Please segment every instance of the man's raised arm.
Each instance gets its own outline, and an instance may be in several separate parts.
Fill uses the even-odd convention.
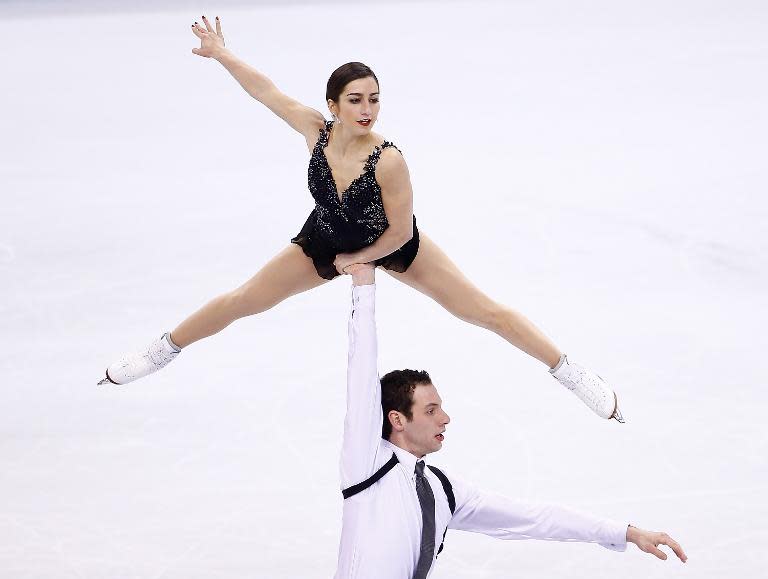
[[[345,269],[353,276],[352,305],[348,327],[349,340],[347,380],[347,403],[340,469],[342,488],[347,488],[366,479],[376,471],[377,453],[380,445],[382,428],[381,391],[377,363],[377,338],[375,316],[375,268],[370,265],[355,264]]]

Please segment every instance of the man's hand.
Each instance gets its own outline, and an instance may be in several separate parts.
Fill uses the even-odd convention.
[[[667,554],[657,548],[660,545],[665,545],[671,548],[677,557],[684,563],[687,561],[687,557],[679,544],[667,534],[662,532],[650,532],[630,525],[627,530],[626,538],[628,542],[636,544],[639,549],[645,552],[650,553],[663,560],[667,560]]]
[[[357,286],[364,285],[369,285],[375,283],[375,267],[369,263],[367,264],[353,264],[346,267],[346,272],[353,276],[353,285]]]
[[[192,31],[201,41],[201,47],[198,49],[193,48],[192,52],[197,55],[210,58],[211,57],[216,58],[224,49],[225,44],[220,21],[216,16],[216,26],[215,30],[210,24],[206,17],[202,17],[205,29],[196,22],[192,26]]]

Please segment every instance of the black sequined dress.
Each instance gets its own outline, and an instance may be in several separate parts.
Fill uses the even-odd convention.
[[[313,150],[308,169],[308,182],[310,191],[315,201],[315,208],[310,214],[300,232],[290,241],[301,246],[305,254],[312,259],[318,274],[325,279],[332,279],[339,274],[333,264],[337,254],[357,251],[375,242],[389,225],[385,212],[381,195],[381,189],[375,178],[375,168],[383,149],[396,146],[388,140],[376,147],[366,161],[362,174],[352,181],[340,198],[324,151],[334,122],[326,121],[325,128],[320,130],[320,136]],[[413,237],[398,250],[375,261],[376,265],[400,272],[405,271],[413,261],[418,251],[419,237],[414,216],[413,221]]]

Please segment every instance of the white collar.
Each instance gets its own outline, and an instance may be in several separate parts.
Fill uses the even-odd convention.
[[[397,446],[386,439],[382,439],[383,444],[394,452],[398,460],[408,472],[415,473],[415,468],[416,462],[420,460],[425,461],[426,465],[425,457],[419,458],[408,451]]]

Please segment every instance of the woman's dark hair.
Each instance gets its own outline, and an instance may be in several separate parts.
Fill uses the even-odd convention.
[[[378,87],[379,82],[373,71],[365,64],[358,62],[349,62],[336,69],[331,75],[327,83],[326,96],[326,100],[332,100],[338,104],[339,98],[343,89],[348,83],[358,79],[372,77],[376,82]]]
[[[421,371],[406,369],[389,372],[380,379],[382,392],[383,423],[382,428],[382,438],[389,439],[392,431],[392,426],[389,420],[388,415],[391,410],[395,410],[405,415],[408,420],[412,420],[413,393],[417,385],[424,384],[431,384],[431,379],[427,371]]]

